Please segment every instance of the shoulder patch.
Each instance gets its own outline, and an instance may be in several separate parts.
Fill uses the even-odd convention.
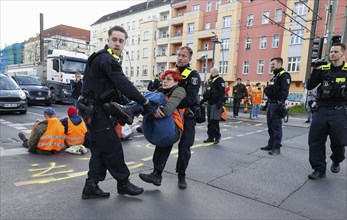
[[[290,79],[286,79],[287,84],[290,84]]]
[[[197,85],[198,83],[198,78],[196,77],[191,77],[191,82],[193,85]]]
[[[220,86],[225,87],[225,83],[224,82],[220,84],[222,85]]]

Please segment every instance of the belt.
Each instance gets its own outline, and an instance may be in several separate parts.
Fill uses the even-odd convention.
[[[279,100],[269,100],[269,103],[274,103],[278,104],[279,102]]]

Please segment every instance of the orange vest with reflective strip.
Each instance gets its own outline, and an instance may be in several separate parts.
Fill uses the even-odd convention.
[[[64,146],[64,142],[65,136],[64,131],[64,127],[61,123],[57,118],[51,118],[46,121],[48,121],[48,125],[46,130],[38,142],[37,148],[47,151],[53,151],[51,150],[60,151]]]
[[[185,108],[176,108],[174,112],[172,112],[172,113],[174,120],[174,121],[177,127],[178,126],[182,131],[184,130],[183,126],[184,120],[184,116]],[[166,96],[166,100],[170,99],[168,98],[170,97]]]
[[[85,139],[85,135],[87,132],[86,126],[83,119],[79,125],[72,124],[74,123],[68,117],[68,130],[67,134],[65,138],[65,142],[67,146],[80,145],[82,145],[83,144]]]
[[[118,122],[115,126],[115,129],[117,133],[119,139],[123,138],[122,137],[122,124],[121,126]]]
[[[253,91],[253,96],[252,103],[255,104],[261,104],[262,102],[262,91],[257,89]]]

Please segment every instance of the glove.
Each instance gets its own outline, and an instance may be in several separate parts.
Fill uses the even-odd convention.
[[[152,101],[148,100],[147,104],[142,105],[144,106],[144,110],[142,114],[144,115],[153,113],[154,109],[155,111],[155,106]]]

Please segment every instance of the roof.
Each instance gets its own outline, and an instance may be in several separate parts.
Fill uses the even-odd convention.
[[[145,11],[149,9],[151,9],[164,5],[170,4],[171,1],[169,0],[148,0],[136,5],[134,5],[126,9],[109,14],[103,16],[90,26],[106,22],[107,21],[112,20],[130,15],[131,14],[133,14]]]
[[[90,40],[90,30],[83,29],[65,25],[61,24],[60,25],[52,27],[53,28],[46,29],[43,31],[43,35],[44,37],[48,37],[56,35],[58,35],[72,38],[88,41]]]

